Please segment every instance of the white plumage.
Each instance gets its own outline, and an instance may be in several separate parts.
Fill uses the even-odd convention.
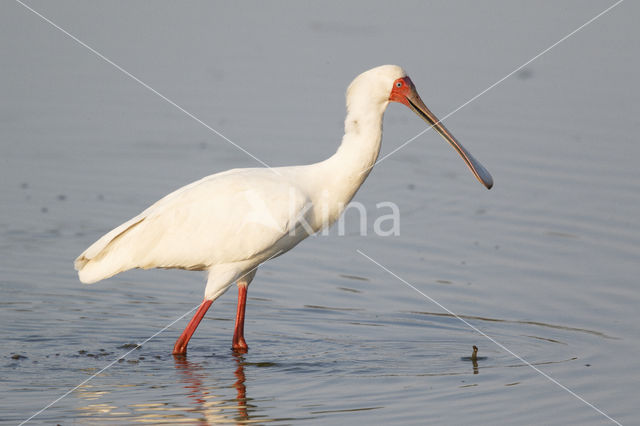
[[[269,257],[279,241],[287,235],[293,225],[289,220],[289,211],[277,209],[281,205],[298,212],[310,198],[298,187],[294,186],[270,169],[236,169],[207,177],[177,190],[163,198],[135,217],[106,234],[86,250],[75,262],[82,282],[92,283],[132,268],[179,268],[193,270],[207,270],[216,265],[241,262],[264,256]]]
[[[367,176],[378,156],[382,135],[383,113],[391,100],[407,105],[436,128],[458,151],[481,182],[490,187],[492,182],[489,173],[459,145],[423,104],[409,79],[400,67],[387,65],[369,70],[356,78],[347,90],[347,115],[342,143],[333,157],[319,163],[294,167],[235,169],[209,176],[181,188],[166,196],[138,215],[101,237],[76,259],[75,265],[82,283],[93,283],[133,268],[174,268],[209,271],[203,306],[174,348],[174,353],[184,353],[189,339],[210,303],[222,294],[237,280],[245,292],[259,264],[291,249],[310,234],[328,226],[336,220]],[[233,349],[246,350],[242,332],[245,304],[242,300],[242,324],[237,323]]]

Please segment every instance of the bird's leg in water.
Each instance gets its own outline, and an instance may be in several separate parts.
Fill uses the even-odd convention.
[[[190,339],[207,311],[211,305],[213,301],[211,300],[204,300],[191,320],[185,329],[182,334],[176,342],[173,351],[173,355],[185,355],[187,350],[187,345]]]
[[[236,352],[241,353],[245,353],[249,350],[243,334],[244,332],[244,323],[247,292],[248,284],[239,281],[238,286],[238,299],[237,312],[233,340],[232,349]]]

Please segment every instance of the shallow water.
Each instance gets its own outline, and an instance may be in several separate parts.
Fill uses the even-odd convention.
[[[236,299],[232,291],[215,302],[190,344],[188,357],[175,359],[169,353],[187,318],[150,338],[201,302],[204,275],[180,271],[131,271],[90,287],[78,283],[71,261],[98,237],[175,188],[206,175],[234,167],[254,167],[260,164],[83,48],[15,2],[2,4],[0,103],[0,240],[1,422],[17,424],[69,392],[30,421],[34,423],[290,423],[601,424],[610,421],[588,403],[625,425],[637,418],[639,354],[640,192],[638,122],[633,109],[638,104],[637,5],[627,1],[446,120],[447,126],[492,173],[497,185],[489,192],[478,185],[451,148],[430,131],[377,166],[355,199],[368,207],[367,236],[360,235],[357,214],[346,212],[346,237],[333,228],[328,236],[311,237],[290,253],[262,265],[249,293],[246,332],[250,353],[235,356],[230,349]],[[214,6],[130,3],[30,2],[33,7],[270,165],[302,164],[324,159],[336,149],[342,130],[344,90],[353,77],[369,67],[390,62],[405,66],[428,106],[441,118],[604,9],[603,2],[574,2],[527,5],[508,2],[385,6],[367,4]],[[387,110],[382,156],[424,129],[422,122],[399,105]],[[375,236],[372,222],[383,213],[375,204],[393,200],[401,209],[400,236]],[[585,400],[578,398],[478,332],[470,324]],[[468,360],[474,344],[480,348],[478,365]],[[393,275],[368,260],[365,255],[387,267]]]

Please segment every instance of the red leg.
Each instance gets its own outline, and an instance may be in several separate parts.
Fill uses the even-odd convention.
[[[241,282],[238,286],[238,300],[237,311],[233,341],[232,348],[235,352],[246,353],[248,349],[248,347],[243,335],[244,331],[244,323],[247,292],[248,285]]]
[[[186,353],[188,343],[200,322],[211,305],[213,301],[209,300],[204,300],[191,320],[185,329],[182,334],[176,342],[174,346],[173,353],[175,355],[185,355]]]

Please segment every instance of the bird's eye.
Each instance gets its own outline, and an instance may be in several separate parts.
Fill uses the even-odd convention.
[[[397,81],[399,82],[396,82],[396,87],[398,88],[402,87],[403,83],[401,81]]]

